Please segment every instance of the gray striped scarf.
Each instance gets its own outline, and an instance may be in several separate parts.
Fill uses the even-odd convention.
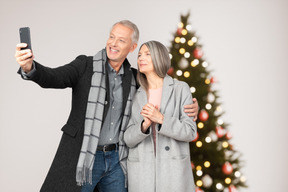
[[[78,185],[82,185],[86,183],[92,184],[92,171],[96,153],[98,142],[99,137],[102,124],[104,107],[106,91],[105,65],[107,58],[105,48],[96,54],[93,58],[93,72],[90,90],[88,100],[86,112],[85,122],[84,129],[84,136],[82,144],[81,150],[78,161],[76,173],[76,181]],[[125,175],[126,181],[127,185],[127,162],[128,150],[125,143],[123,139],[124,131],[126,130],[128,122],[130,117],[132,100],[136,90],[136,84],[135,79],[132,72],[131,85],[131,89],[128,98],[124,113],[120,130],[119,139],[119,158],[121,166]]]

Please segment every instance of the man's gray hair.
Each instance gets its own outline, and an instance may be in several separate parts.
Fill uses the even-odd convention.
[[[131,29],[132,31],[133,29],[132,39],[132,43],[136,43],[136,45],[139,39],[139,31],[137,26],[132,22],[128,20],[122,20],[118,22],[113,25],[111,29],[112,30],[115,25],[120,24],[125,26]]]

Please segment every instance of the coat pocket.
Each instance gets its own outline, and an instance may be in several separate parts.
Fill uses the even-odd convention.
[[[77,134],[78,130],[79,129],[71,125],[67,124],[65,124],[62,128],[61,130],[66,134],[72,137],[75,137]]]
[[[135,148],[129,148],[128,161],[133,162],[139,162],[139,158],[138,147],[133,147]]]

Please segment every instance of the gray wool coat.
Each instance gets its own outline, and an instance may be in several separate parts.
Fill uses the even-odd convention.
[[[132,107],[132,114],[127,129],[124,134],[124,140],[129,148],[129,152],[127,164],[128,174],[128,192],[188,192],[195,191],[194,179],[192,172],[190,157],[189,142],[195,138],[197,130],[196,125],[192,117],[188,117],[184,110],[184,105],[191,104],[192,98],[189,86],[184,82],[173,79],[167,75],[164,79],[160,111],[164,116],[164,120],[162,125],[156,125],[156,155],[155,157],[151,126],[149,133],[145,134],[141,132],[141,123],[144,119],[140,114],[141,109],[147,102],[147,96],[145,91],[141,86],[137,91],[134,97]]]

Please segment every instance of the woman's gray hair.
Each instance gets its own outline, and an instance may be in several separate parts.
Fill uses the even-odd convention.
[[[120,24],[125,26],[131,29],[132,31],[133,29],[132,39],[132,43],[136,43],[136,45],[139,39],[139,31],[137,26],[132,22],[128,20],[122,20],[118,22],[113,25],[111,29],[112,30],[115,25]]]
[[[156,73],[159,77],[164,78],[166,75],[171,65],[171,61],[169,55],[169,53],[166,47],[161,43],[157,41],[149,41],[142,44],[139,49],[140,50],[143,45],[146,45],[149,50],[151,57],[153,63],[154,69]],[[141,73],[138,68],[138,70],[137,79],[140,85],[147,91],[148,89],[148,83],[145,74]]]

